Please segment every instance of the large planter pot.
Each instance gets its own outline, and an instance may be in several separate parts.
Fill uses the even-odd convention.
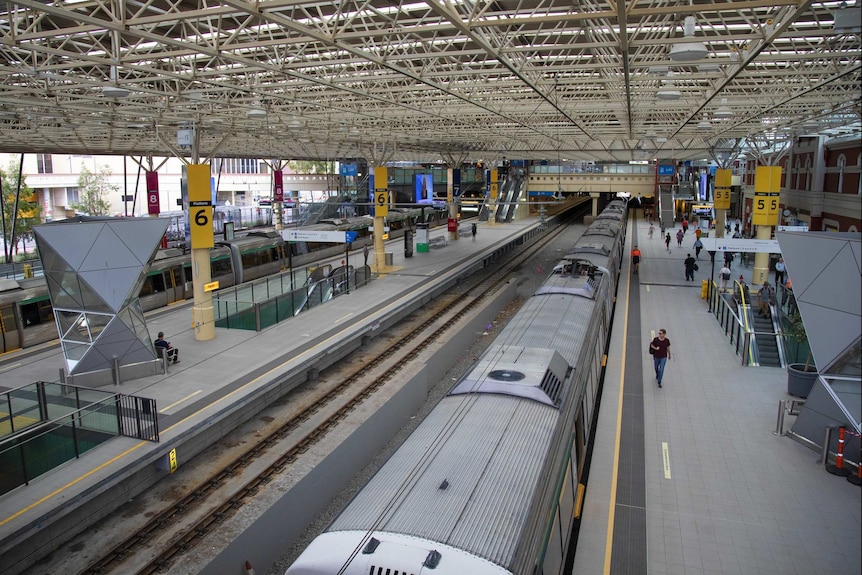
[[[807,370],[805,364],[798,363],[796,364],[789,364],[787,367],[788,376],[787,389],[788,394],[802,398],[807,398],[812,388],[818,377],[817,367],[809,364]]]

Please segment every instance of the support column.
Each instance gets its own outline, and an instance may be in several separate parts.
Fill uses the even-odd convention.
[[[771,239],[772,227],[778,224],[781,175],[781,166],[757,166],[755,174],[755,189],[752,216],[752,224],[755,228],[755,238],[760,239]],[[755,286],[767,280],[769,269],[769,253],[757,253],[755,256],[752,282]]]
[[[191,233],[193,288],[193,324],[196,340],[205,341],[215,338],[214,312],[211,292],[207,289],[212,280],[210,262],[210,248],[214,247],[212,194],[210,183],[210,166],[206,164],[191,164],[186,166],[188,192],[188,219]]]
[[[382,273],[386,271],[385,255],[384,228],[384,217],[388,215],[389,200],[388,179],[388,171],[386,167],[374,167],[374,203],[373,236],[374,243],[372,272],[377,273]]]
[[[769,272],[769,253],[755,253],[754,266],[752,274],[752,285],[757,286],[768,280]],[[756,226],[756,239],[771,239],[772,227],[766,225]]]
[[[591,214],[594,218],[599,214],[599,204],[600,194],[595,192],[591,192],[590,195],[592,199],[591,204]]]

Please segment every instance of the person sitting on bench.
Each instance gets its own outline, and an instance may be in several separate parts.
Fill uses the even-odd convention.
[[[168,360],[174,363],[179,363],[178,354],[178,349],[173,347],[170,343],[164,339],[164,333],[160,331],[153,345],[158,349],[156,350],[160,357],[163,357],[163,354],[167,354]],[[164,351],[158,351],[160,347]]]

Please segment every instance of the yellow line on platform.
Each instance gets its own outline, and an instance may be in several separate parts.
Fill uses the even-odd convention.
[[[202,393],[202,390],[197,390],[189,395],[184,397],[160,410],[159,413],[163,414],[172,408],[190,399],[198,394]]]
[[[2,526],[23,514],[45,502],[86,478],[136,450],[149,442],[145,441],[141,442],[89,471],[27,506],[6,518],[0,521],[0,526]]]

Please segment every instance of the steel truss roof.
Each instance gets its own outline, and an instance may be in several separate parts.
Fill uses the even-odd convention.
[[[767,143],[822,130],[860,132],[860,33],[833,28],[838,3],[803,0],[694,1],[508,0],[489,1],[426,0],[421,2],[264,0],[260,1],[108,0],[22,1],[2,3],[0,18],[0,151],[12,152],[247,157],[282,159],[364,157],[375,163],[396,160],[449,162],[529,158],[628,161],[655,157],[700,158],[751,139]],[[670,60],[671,45],[703,41],[707,56],[691,63]],[[177,130],[194,127],[195,141],[191,150],[178,148]],[[684,17],[697,17],[694,37],[683,37]],[[102,91],[106,85],[128,90],[128,97],[111,97]]]

